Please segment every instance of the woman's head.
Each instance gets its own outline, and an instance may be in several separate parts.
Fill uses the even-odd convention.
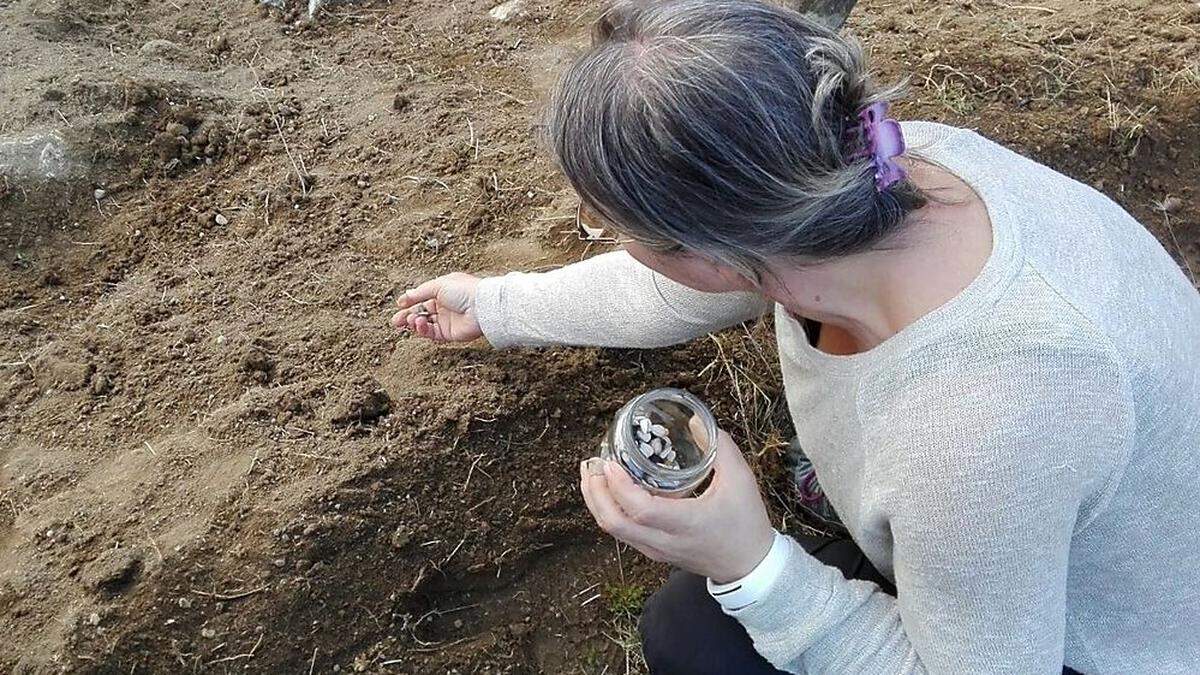
[[[620,2],[598,22],[593,46],[565,72],[548,109],[547,132],[557,162],[589,208],[634,240],[656,251],[695,253],[755,278],[775,259],[819,260],[865,251],[896,231],[907,214],[924,204],[920,193],[906,180],[879,191],[871,158],[861,155],[857,113],[888,94],[872,85],[860,47],[799,13],[753,0],[649,0]]]

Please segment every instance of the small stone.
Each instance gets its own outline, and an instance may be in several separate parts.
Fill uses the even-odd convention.
[[[202,637],[210,639],[214,638],[216,635],[216,631],[211,628],[203,628],[201,632]]]
[[[215,221],[217,225],[221,226],[225,226],[229,224],[229,219],[224,215],[219,213],[215,215]]]
[[[668,436],[669,432],[665,426],[656,424],[650,426],[650,431],[654,436],[663,437]]]
[[[644,457],[649,458],[656,454],[654,448],[649,444],[643,442],[638,444],[638,448],[641,453]]]
[[[162,39],[155,39],[144,43],[141,48],[141,53],[152,56],[164,56],[179,51],[179,45],[168,40]]]
[[[224,344],[224,343],[226,339],[223,335],[219,335],[215,338],[215,342],[218,344]]]
[[[177,602],[178,606],[182,609],[190,609],[192,606],[192,600],[186,597],[180,597]]]
[[[103,199],[106,195],[106,191],[101,188],[96,188],[93,193],[95,200],[99,201],[99,200]]]
[[[87,621],[89,625],[95,626],[99,624],[101,620],[100,614],[93,612],[88,616]]]
[[[411,534],[405,527],[399,527],[393,534],[391,538],[391,543],[394,548],[401,549],[408,544],[411,538]]]
[[[492,19],[502,22],[507,22],[512,20],[521,14],[525,8],[525,0],[509,0],[490,10],[488,14]]]
[[[278,568],[283,568],[287,565],[286,559],[282,558],[278,558],[273,561],[274,566]]]

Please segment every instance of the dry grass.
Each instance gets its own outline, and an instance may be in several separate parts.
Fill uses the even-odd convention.
[[[1132,107],[1125,103],[1115,102],[1112,98],[1112,92],[1111,88],[1106,88],[1105,99],[1106,119],[1110,134],[1110,138],[1120,150],[1132,156],[1136,154],[1141,141],[1146,132],[1146,126],[1158,110],[1157,106],[1138,104]]]

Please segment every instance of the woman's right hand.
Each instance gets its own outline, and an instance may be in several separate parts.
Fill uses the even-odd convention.
[[[483,336],[475,314],[476,289],[480,278],[464,273],[452,273],[425,282],[413,289],[407,290],[397,298],[398,311],[391,319],[392,325],[398,330],[408,330],[436,342],[468,342]]]

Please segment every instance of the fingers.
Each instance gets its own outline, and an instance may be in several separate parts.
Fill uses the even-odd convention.
[[[688,421],[689,430],[696,443],[701,446],[706,446],[708,443],[708,434],[706,426],[702,418],[698,415],[693,415]]]
[[[436,325],[438,321],[438,315],[432,302],[424,302],[411,305],[395,313],[391,320],[391,324],[400,331],[406,329],[422,335],[417,329],[419,321]],[[396,302],[401,303],[400,298]],[[440,330],[435,332],[440,334]]]
[[[718,430],[717,444],[713,468],[713,477],[709,487],[696,499],[707,502],[716,499],[721,494],[740,494],[743,488],[757,490],[756,479],[739,448],[728,434],[722,430]]]
[[[423,283],[412,289],[408,289],[397,298],[397,305],[402,309],[408,308],[418,303],[434,299],[443,285],[445,277],[439,277]]]
[[[632,521],[621,509],[611,495],[607,481],[607,475],[603,476],[592,475],[587,468],[585,463],[580,463],[581,489],[586,505],[600,527],[613,536],[637,546],[645,546],[658,551],[661,547],[662,533]]]
[[[634,523],[659,530],[670,531],[676,528],[681,514],[677,512],[680,507],[681,500],[667,499],[653,495],[643,488],[637,485],[625,470],[612,461],[604,463],[603,471],[609,491],[614,501],[624,514]]]
[[[718,474],[722,472],[739,471],[749,472],[749,466],[740,450],[728,433],[719,429],[716,452],[716,457],[714,461],[714,469]]]
[[[436,325],[431,321],[431,317],[424,315],[416,315],[413,321],[414,332],[421,336],[432,340],[436,340],[439,334],[435,329]]]

